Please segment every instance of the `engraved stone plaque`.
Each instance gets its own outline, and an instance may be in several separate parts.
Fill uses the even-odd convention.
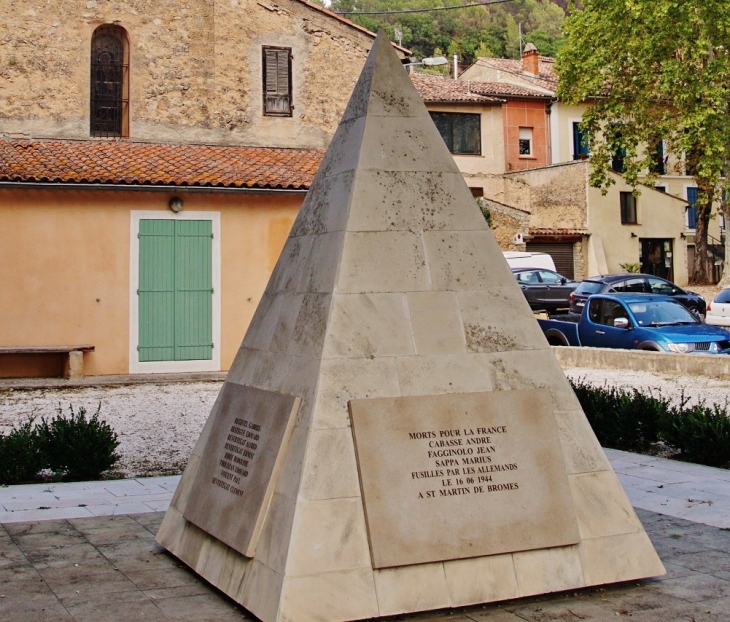
[[[208,444],[192,487],[184,518],[245,556],[252,556],[270,502],[300,401],[297,397],[226,382],[224,386]]]
[[[549,392],[543,389],[351,400],[349,404],[373,567],[382,568],[568,545],[579,543],[579,535]]]

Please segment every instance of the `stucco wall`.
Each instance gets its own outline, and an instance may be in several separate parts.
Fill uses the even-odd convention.
[[[128,30],[130,45],[130,140],[164,141],[322,148],[327,145],[347,102],[373,40],[368,35],[303,4],[289,0],[258,2],[251,0],[105,0],[49,0],[41,5],[33,0],[0,0],[0,80],[0,135],[88,139],[90,43],[93,30],[102,23],[115,23]],[[261,45],[292,47],[293,117],[263,117]]]
[[[499,104],[490,106],[478,105],[469,106],[461,105],[435,104],[428,103],[427,107],[430,112],[448,112],[457,113],[480,114],[481,132],[481,155],[454,155],[454,160],[469,186],[474,187],[485,188],[485,177],[504,172],[505,153],[502,108]]]
[[[573,160],[573,122],[580,122],[583,114],[587,107],[584,105],[568,105],[561,102],[556,102],[552,105],[550,118],[551,124],[552,154],[552,163],[569,162]]]
[[[674,280],[679,285],[687,285],[687,254],[685,240],[681,239],[680,234],[684,230],[685,214],[685,206],[683,202],[671,196],[649,188],[641,188],[641,194],[637,200],[637,216],[638,224],[621,224],[620,192],[628,192],[632,190],[619,175],[614,175],[616,183],[610,187],[605,196],[596,188],[588,189],[589,201],[588,225],[592,235],[591,244],[595,236],[600,236],[606,264],[606,269],[610,272],[622,272],[620,263],[639,263],[641,251],[639,244],[642,238],[663,239],[672,239]],[[593,263],[589,254],[588,273],[593,274],[602,272],[599,266]]]
[[[94,344],[96,351],[85,355],[85,371],[87,375],[127,373],[129,368],[130,313],[130,221],[132,210],[156,210],[169,215],[167,204],[172,195],[162,192],[0,190],[0,280],[3,284],[3,294],[0,298],[0,343],[4,345]],[[221,369],[228,369],[238,348],[303,199],[303,195],[280,195],[274,196],[188,193],[183,195],[186,211],[221,212]]]
[[[545,166],[550,163],[549,158],[549,142],[548,123],[544,101],[509,100],[504,107],[505,129],[506,171],[512,171]],[[519,154],[519,128],[532,128],[532,154],[528,156]]]

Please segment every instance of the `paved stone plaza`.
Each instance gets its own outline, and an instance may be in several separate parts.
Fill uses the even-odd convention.
[[[153,513],[5,524],[0,530],[0,620],[25,621],[48,620],[108,621],[165,620],[217,621],[255,619],[183,566],[154,542],[154,535],[164,513]],[[666,578],[629,583],[448,611],[402,616],[393,619],[429,621],[448,620],[455,622],[478,621],[499,622],[577,620],[607,621],[625,617],[644,622],[685,620],[706,621],[730,621],[730,531],[642,510],[636,510],[667,569]]]
[[[202,580],[153,541],[178,477],[51,485],[14,486],[0,489],[0,620],[24,621],[49,620],[195,620],[255,619],[228,598]],[[612,464],[669,574],[659,579],[627,583],[449,611],[401,616],[394,619],[465,622],[614,620],[625,617],[641,621],[730,621],[730,471],[607,450]]]

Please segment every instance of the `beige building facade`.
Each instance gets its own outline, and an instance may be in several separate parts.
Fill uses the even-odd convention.
[[[598,274],[625,272],[627,264],[637,264],[643,272],[657,275],[683,285],[687,283],[687,253],[683,230],[686,202],[674,196],[646,187],[637,199],[620,175],[613,175],[615,182],[605,194],[588,183],[590,162],[583,160],[537,169],[509,173],[496,180],[491,191],[503,202],[530,212],[527,228],[520,231],[526,241],[528,250],[538,250],[538,245],[559,244],[572,245],[573,278],[579,279]]]
[[[232,193],[110,190],[0,189],[0,271],[7,294],[0,301],[0,345],[29,345],[92,344],[96,350],[84,354],[84,374],[89,375],[189,371],[216,371],[229,368],[303,199],[304,192],[283,194],[253,193],[243,198]],[[188,220],[210,223],[213,235],[211,249],[211,310],[212,356],[201,360],[141,362],[138,352],[140,323],[138,294],[140,260],[138,238],[141,219],[160,222]],[[64,365],[61,355],[0,356],[0,377],[39,375],[59,375]],[[172,197],[183,197],[184,210],[176,214],[167,207]]]

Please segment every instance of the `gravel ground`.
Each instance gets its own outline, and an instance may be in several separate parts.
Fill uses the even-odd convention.
[[[183,469],[214,403],[221,386],[221,381],[157,385],[149,384],[118,387],[99,387],[79,389],[46,389],[0,392],[0,432],[8,432],[14,425],[25,422],[30,417],[51,419],[60,406],[67,414],[70,404],[76,410],[83,406],[91,416],[101,404],[100,418],[106,421],[116,432],[121,445],[116,449],[121,458],[113,476],[134,477],[178,473]]]
[[[117,450],[121,458],[114,476],[129,477],[149,476],[181,472],[185,465],[221,387],[221,382],[198,382],[161,385],[134,385],[110,388],[62,389],[46,389],[0,392],[0,432],[8,432],[14,425],[25,422],[28,417],[53,417],[60,405],[66,412],[71,404],[76,410],[83,406],[90,415],[101,405],[100,417],[109,423],[118,434],[120,445]],[[580,368],[567,368],[566,373],[571,379],[581,379],[592,384],[631,387],[680,400],[683,393],[690,400],[725,405],[730,397],[730,379],[724,381],[705,377],[662,375],[643,372],[628,372],[621,370],[603,370]]]

